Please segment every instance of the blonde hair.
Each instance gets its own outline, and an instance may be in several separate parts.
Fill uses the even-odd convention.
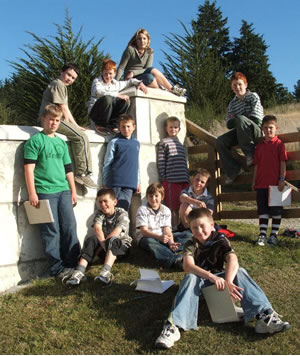
[[[133,36],[128,43],[128,46],[132,46],[136,48],[137,48],[137,44],[136,42],[138,35],[142,33],[143,34],[148,38],[148,43],[146,49],[146,51],[150,51],[152,54],[153,50],[150,48],[150,44],[151,38],[150,40],[150,35],[146,29],[141,28],[136,31],[136,32]]]
[[[55,104],[47,104],[43,109],[41,117],[52,116],[52,117],[56,117],[60,116],[60,118],[63,114],[63,112],[61,108],[61,107]]]

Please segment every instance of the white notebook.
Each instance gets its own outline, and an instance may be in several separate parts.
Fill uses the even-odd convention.
[[[278,186],[269,186],[269,198],[268,205],[271,206],[290,206],[292,202],[292,188],[288,186],[283,187],[285,188],[281,192],[278,190]]]
[[[174,281],[172,280],[165,281],[161,279],[159,275],[156,271],[148,269],[139,269],[140,271],[140,275],[141,275],[140,279],[136,280],[136,290],[162,294],[164,292],[170,287],[174,284]]]
[[[217,323],[236,322],[241,321],[244,314],[243,309],[239,307],[237,307],[231,296],[228,291],[227,286],[224,291],[217,291],[215,284],[208,287],[202,288],[202,292],[206,301],[211,317],[213,322]]]
[[[49,223],[50,223],[54,222],[54,220],[49,200],[41,200],[39,201],[39,205],[37,208],[31,205],[29,201],[24,201],[24,205],[28,219],[30,224]]]

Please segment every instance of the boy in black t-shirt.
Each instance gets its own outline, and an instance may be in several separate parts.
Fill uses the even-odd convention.
[[[194,237],[185,244],[183,255],[185,276],[176,295],[171,312],[160,335],[156,341],[156,347],[163,348],[171,348],[180,338],[179,327],[184,330],[197,329],[198,310],[199,298],[202,293],[202,288],[215,283],[217,290],[223,290],[227,287],[232,297],[240,302],[244,312],[245,323],[256,318],[256,324],[255,331],[258,333],[273,333],[286,330],[290,328],[290,324],[286,322],[281,321],[278,314],[273,310],[271,305],[261,288],[252,280],[245,269],[239,267],[238,259],[228,240],[224,235],[214,231],[214,222],[210,211],[206,208],[199,208],[191,211],[188,217],[190,228]],[[225,272],[223,266],[225,261],[226,263]]]

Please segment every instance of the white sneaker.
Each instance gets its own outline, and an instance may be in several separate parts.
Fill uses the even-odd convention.
[[[261,318],[256,321],[255,331],[258,333],[268,333],[272,334],[276,332],[279,332],[288,330],[291,326],[288,322],[284,322],[280,319],[281,315],[280,316],[277,312],[273,311],[270,315],[262,314]]]
[[[247,155],[246,158],[246,165],[247,167],[251,167],[253,164],[253,156],[249,155]]]
[[[259,235],[258,239],[256,243],[256,245],[261,246],[265,246],[266,238],[266,236],[264,235]]]
[[[155,343],[155,347],[160,348],[167,349],[171,348],[174,344],[174,343],[180,339],[180,332],[178,328],[174,325],[171,325],[170,323],[166,323],[160,335],[157,339]]]
[[[67,285],[79,285],[81,281],[83,282],[88,278],[86,278],[84,273],[78,270],[75,270],[71,276],[66,282]]]
[[[110,271],[101,269],[98,276],[96,276],[94,280],[97,281],[99,281],[105,283],[107,285],[111,284],[113,279],[114,278],[112,273]]]
[[[186,92],[186,89],[182,88],[177,84],[175,85],[171,88],[171,92],[176,95],[179,96],[184,96]]]

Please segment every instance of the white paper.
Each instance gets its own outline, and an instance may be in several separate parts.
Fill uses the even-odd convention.
[[[292,188],[287,186],[286,185],[281,193],[278,189],[278,186],[269,186],[269,206],[290,206],[291,204],[292,192]]]
[[[29,201],[24,201],[24,205],[28,219],[30,224],[50,223],[54,222],[54,220],[49,200],[40,200],[39,203],[39,207],[37,208],[31,205]]]
[[[136,281],[137,285],[135,290],[162,294],[164,292],[175,283],[172,279],[167,281],[161,279],[159,275],[156,271],[148,269],[141,269],[140,267],[139,271],[140,271],[141,278]]]

